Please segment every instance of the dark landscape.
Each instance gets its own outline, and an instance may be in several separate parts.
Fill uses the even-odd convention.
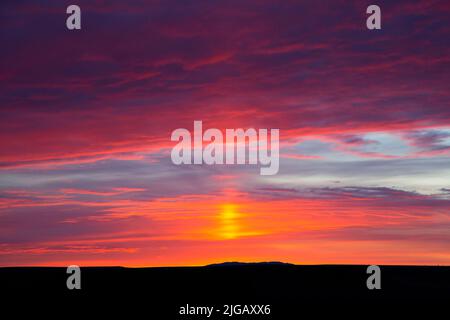
[[[450,296],[450,266],[381,266],[381,290],[368,290],[366,286],[366,265],[307,265],[303,266],[277,263],[266,263],[250,264],[228,263],[202,267],[128,268],[118,267],[89,267],[81,268],[81,290],[68,290],[66,286],[66,268],[34,267],[0,268],[0,279],[2,290],[9,293],[8,298],[12,300],[30,299],[40,302],[41,307],[58,304],[83,308],[88,306],[101,311],[107,304],[109,313],[122,312],[147,312],[149,316],[153,314],[165,315],[162,319],[176,319],[180,307],[188,305],[213,305],[219,308],[226,304],[268,304],[272,306],[271,316],[253,315],[262,319],[277,319],[283,315],[300,314],[304,308],[314,308],[317,313],[326,313],[332,310],[320,306],[334,306],[342,309],[370,306],[378,308],[389,305],[409,305],[429,303],[443,307],[448,303]],[[204,319],[203,317],[183,317],[179,319]]]

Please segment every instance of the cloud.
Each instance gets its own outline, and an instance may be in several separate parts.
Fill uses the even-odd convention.
[[[446,226],[448,217],[448,161],[450,98],[448,3],[436,1],[383,1],[383,30],[369,34],[364,24],[365,4],[346,1],[321,2],[223,1],[194,2],[164,1],[79,1],[83,14],[82,31],[70,33],[64,27],[65,10],[57,0],[39,6],[29,1],[5,1],[0,12],[0,42],[9,44],[0,51],[0,235],[0,263],[63,263],[77,257],[87,263],[162,264],[197,263],[233,257],[239,247],[243,258],[264,258],[268,247],[272,258],[290,257],[300,263],[303,256],[317,256],[316,263],[338,259],[328,248],[354,262],[353,256],[368,258],[381,257],[375,248],[366,256],[362,247],[370,240],[373,249],[379,241],[410,241],[412,248],[391,249],[392,261],[450,262],[443,247],[448,241],[438,223]],[[281,171],[276,177],[260,177],[256,167],[228,166],[175,166],[170,162],[171,132],[178,128],[192,128],[193,120],[201,120],[208,128],[279,128],[281,133]],[[237,202],[240,239],[225,241],[221,238],[220,205]],[[320,254],[302,246],[296,239],[313,241]],[[415,243],[413,233],[426,242],[426,246]],[[205,253],[195,260],[192,253]]]

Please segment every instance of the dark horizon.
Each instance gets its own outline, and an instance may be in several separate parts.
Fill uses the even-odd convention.
[[[225,266],[223,267],[244,266],[271,265],[288,266],[305,266],[309,267],[332,266],[341,267],[350,266],[355,266],[366,267],[370,265],[376,265],[380,267],[450,267],[450,265],[442,265],[438,264],[434,265],[429,264],[415,264],[379,264],[375,263],[371,264],[347,264],[343,263],[329,264],[302,264],[277,261],[260,261],[250,262],[228,261],[214,263],[203,265],[177,265],[173,266],[169,265],[165,266],[136,266],[114,265],[79,265],[80,268],[124,268],[137,269],[160,268],[190,268],[217,267]],[[48,265],[19,265],[15,266],[0,266],[0,268],[43,268],[41,269],[50,268],[57,268],[64,269],[68,266]]]

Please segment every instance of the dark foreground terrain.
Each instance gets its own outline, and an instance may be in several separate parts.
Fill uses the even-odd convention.
[[[0,268],[0,284],[5,307],[17,301],[23,306],[29,306],[34,301],[41,311],[63,308],[72,312],[85,310],[86,314],[137,314],[146,319],[208,319],[205,315],[188,316],[180,315],[181,307],[214,306],[214,313],[209,319],[287,319],[302,318],[306,309],[313,309],[316,315],[340,311],[365,310],[370,313],[386,306],[409,307],[416,305],[433,305],[433,309],[439,308],[448,309],[450,302],[450,267],[381,266],[381,290],[368,290],[366,284],[367,277],[366,266],[352,265],[339,265],[301,266],[269,263],[265,264],[228,264],[202,267],[158,268],[87,267],[81,269],[81,290],[67,290],[66,283],[67,275],[65,268]],[[254,305],[270,305],[270,314],[255,314],[258,308],[250,315],[225,315],[226,305],[248,305],[250,311]]]

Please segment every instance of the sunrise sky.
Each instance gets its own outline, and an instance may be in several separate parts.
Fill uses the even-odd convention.
[[[228,261],[279,261],[303,264],[343,263],[450,265],[450,1],[375,1],[382,9],[382,30],[367,31],[365,9],[374,1],[233,1],[74,1],[82,11],[82,31],[68,31],[65,24],[68,1],[1,1],[0,14],[0,266],[23,265],[103,265],[150,266],[199,265]],[[280,128],[280,169],[276,176],[260,176],[258,165],[175,166],[171,161],[171,132],[179,127],[193,130],[193,120],[202,120],[204,128]]]

